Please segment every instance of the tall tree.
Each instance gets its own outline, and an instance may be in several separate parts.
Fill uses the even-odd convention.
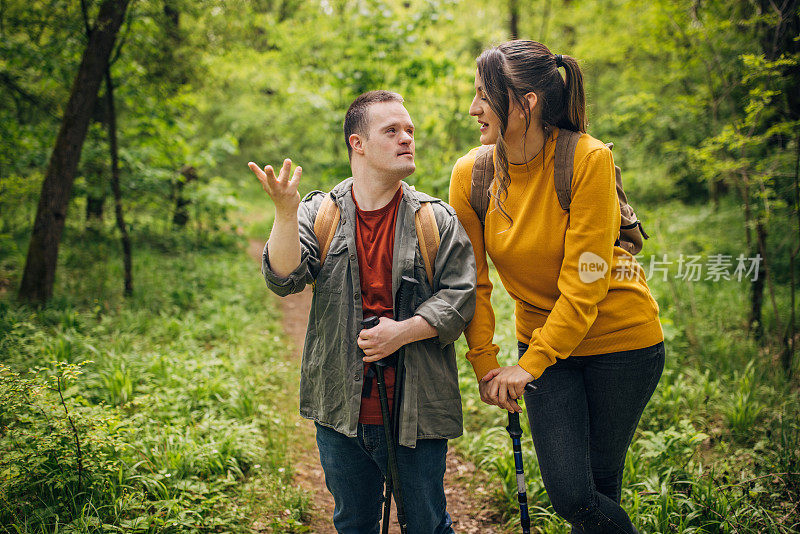
[[[111,52],[130,0],[104,0],[100,7],[98,16],[82,58],[45,176],[29,245],[25,268],[18,296],[22,300],[44,304],[52,295],[59,246],[66,218],[67,209],[82,147],[97,98],[99,87],[105,76]]]
[[[509,14],[509,33],[510,39],[519,39],[519,7],[518,0],[509,0],[508,4]]]
[[[109,148],[111,160],[111,182],[115,203],[115,216],[117,225],[121,235],[121,242],[123,250],[124,282],[124,295],[129,298],[133,293],[131,243],[123,213],[120,183],[118,141],[117,136],[117,118],[113,89],[113,81],[109,65],[107,65],[105,74],[106,88],[106,97],[108,109],[108,126]]]

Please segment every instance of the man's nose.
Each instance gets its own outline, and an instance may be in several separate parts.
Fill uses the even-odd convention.
[[[400,137],[400,142],[406,144],[407,144],[413,141],[413,134],[412,136],[409,132],[403,131]]]

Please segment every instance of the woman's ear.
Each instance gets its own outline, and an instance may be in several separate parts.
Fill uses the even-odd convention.
[[[536,108],[538,104],[538,95],[534,92],[530,92],[525,95],[525,99],[527,103],[528,109],[532,117],[536,115]]]

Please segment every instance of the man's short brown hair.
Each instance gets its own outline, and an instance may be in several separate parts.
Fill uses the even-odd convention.
[[[348,156],[351,157],[352,151],[352,147],[349,141],[349,137],[354,133],[362,135],[366,135],[368,124],[368,108],[373,104],[387,102],[397,102],[402,104],[404,101],[401,95],[394,92],[383,90],[375,90],[366,92],[360,95],[353,101],[348,110],[344,120],[344,132],[345,142],[348,149]]]

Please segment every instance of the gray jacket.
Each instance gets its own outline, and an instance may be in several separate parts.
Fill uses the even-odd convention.
[[[440,200],[415,190],[403,182],[403,195],[398,211],[393,250],[392,276],[394,299],[402,276],[412,276],[420,282],[414,302],[417,314],[438,330],[438,337],[405,345],[405,385],[402,399],[399,443],[413,448],[418,438],[457,438],[462,432],[462,416],[454,344],[472,317],[475,307],[476,270],[472,246],[452,207]],[[307,284],[313,284],[314,292],[301,366],[300,415],[351,437],[356,436],[361,400],[363,365],[356,342],[362,318],[362,305],[355,237],[356,211],[352,196],[352,177],[338,184],[330,194],[340,207],[341,217],[323,266],[319,265],[319,246],[313,230],[314,221],[325,193],[315,191],[306,196],[301,203],[298,212],[302,256],[300,265],[286,278],[277,277],[271,269],[265,244],[261,271],[270,290],[281,296],[302,291]],[[434,288],[429,286],[416,235],[414,215],[422,202],[431,202],[440,234],[440,244],[434,265]]]

